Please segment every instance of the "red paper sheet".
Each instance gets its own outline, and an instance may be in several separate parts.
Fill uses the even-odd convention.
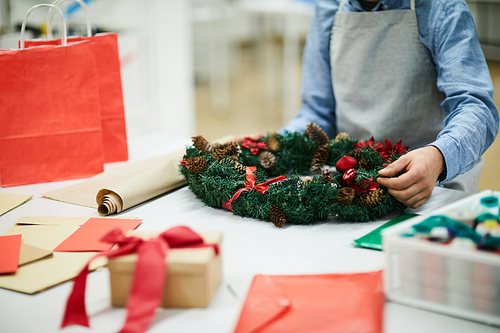
[[[55,248],[53,252],[78,252],[101,251],[109,250],[114,245],[100,240],[108,233],[114,229],[120,229],[125,235],[137,227],[143,220],[137,219],[91,218],[64,241]]]
[[[17,235],[0,236],[0,274],[11,273],[15,273],[17,270],[19,259],[22,235],[16,234]]]
[[[319,332],[329,333],[333,332],[352,333],[383,333],[383,312],[385,300],[383,292],[382,277],[382,270],[377,272],[338,274],[279,276],[256,275],[250,288],[236,328],[234,333],[260,333]]]

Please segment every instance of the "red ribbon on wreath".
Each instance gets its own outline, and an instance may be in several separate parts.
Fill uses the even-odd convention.
[[[269,188],[270,184],[286,179],[286,176],[279,176],[267,181],[257,185],[255,185],[256,179],[253,173],[257,168],[254,166],[246,166],[246,173],[245,188],[242,188],[237,191],[230,200],[222,203],[222,207],[231,210],[231,203],[237,199],[241,193],[246,192],[253,190],[257,190],[259,193],[264,194]]]
[[[189,248],[212,247],[218,256],[219,250],[217,244],[208,244],[204,242],[202,237],[186,226],[176,226],[162,233],[158,237],[146,240],[136,237],[125,237],[120,230],[116,229],[107,234],[102,240],[114,244],[119,244],[118,248],[100,253],[91,258],[75,279],[73,289],[68,299],[61,328],[74,324],[89,327],[89,322],[85,307],[85,295],[86,281],[90,262],[99,257],[111,258],[134,253],[138,256],[134,272],[130,294],[126,305],[127,313],[126,320],[120,332],[145,332],[149,326],[157,308],[160,304],[167,273],[166,257],[170,248]]]

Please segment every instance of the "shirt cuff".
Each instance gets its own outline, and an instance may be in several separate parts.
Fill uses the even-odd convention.
[[[440,151],[443,156],[445,163],[445,170],[439,175],[438,180],[440,184],[445,183],[452,180],[458,175],[459,171],[459,153],[458,149],[454,149],[454,144],[448,139],[441,137],[427,146],[432,146],[436,147]]]

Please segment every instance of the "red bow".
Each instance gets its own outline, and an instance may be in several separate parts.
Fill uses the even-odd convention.
[[[91,258],[75,279],[73,289],[68,299],[62,324],[62,328],[74,324],[89,327],[88,319],[85,307],[85,289],[89,266],[91,261],[99,257],[111,258],[123,255],[134,253],[138,256],[129,298],[127,302],[127,317],[125,323],[120,332],[144,332],[148,328],[157,308],[160,304],[167,272],[166,257],[169,248],[175,248],[212,247],[218,255],[218,244],[206,244],[200,236],[188,227],[178,226],[167,230],[155,238],[146,240],[136,237],[125,237],[119,229],[114,229],[101,240],[120,245],[115,249],[100,253]]]
[[[257,154],[260,149],[267,149],[265,142],[258,142],[251,139],[247,137],[247,138],[244,139],[244,143],[240,144],[244,147],[247,148],[249,148],[252,154],[255,155]]]
[[[222,207],[231,210],[231,203],[237,199],[242,192],[248,192],[255,188],[259,193],[264,194],[268,189],[271,184],[276,182],[287,178],[284,176],[280,176],[272,179],[260,184],[255,185],[256,179],[253,173],[256,169],[255,165],[250,167],[246,166],[246,179],[244,183],[246,187],[238,190],[229,201],[222,203]]]

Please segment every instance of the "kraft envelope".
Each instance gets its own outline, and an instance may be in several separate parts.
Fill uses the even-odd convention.
[[[256,275],[248,293],[236,327],[234,333],[308,332],[327,333],[335,332],[350,333],[383,333],[383,312],[385,300],[383,292],[382,279],[382,271],[362,273],[283,276]]]
[[[50,251],[39,248],[26,244],[23,241],[21,244],[19,259],[19,266],[27,264],[46,257],[52,256],[52,251]]]
[[[7,230],[3,235],[22,234],[23,242],[29,245],[50,251],[52,251],[62,242],[80,227],[76,223],[67,222],[57,225],[16,225]]]
[[[114,245],[100,240],[113,229],[120,229],[124,236],[137,227],[142,221],[138,219],[120,219],[98,218],[91,218],[80,227],[72,234],[54,249],[55,252],[77,252],[100,251],[109,250]]]
[[[55,226],[59,225],[63,223],[71,223],[80,226],[84,224],[90,217],[58,217],[46,216],[42,217],[38,216],[32,217],[34,216],[24,216],[19,218],[16,224],[19,225],[38,225],[51,226],[49,225]]]
[[[8,236],[0,236],[0,274],[13,273],[17,271],[21,244],[21,235],[10,235]]]
[[[0,215],[2,215],[11,210],[17,207],[31,199],[32,195],[11,194],[9,193],[0,193]]]
[[[98,252],[55,252],[52,257],[43,259],[18,267],[16,274],[0,276],[0,287],[25,293],[31,294],[42,291],[59,284],[70,280],[76,276],[92,256]],[[27,244],[49,251],[51,251],[74,232],[82,224],[92,217],[22,217],[16,224],[4,233],[4,235],[21,234],[23,241]],[[91,269],[93,270],[105,265],[107,261],[98,259],[91,263]]]
[[[16,274],[0,276],[0,287],[2,288],[30,294],[36,293],[72,279],[78,274],[91,257],[97,254],[97,252],[55,252],[52,258],[42,259],[30,264],[24,265],[18,268]],[[96,259],[91,265],[90,269],[94,270],[105,265],[107,261]]]

